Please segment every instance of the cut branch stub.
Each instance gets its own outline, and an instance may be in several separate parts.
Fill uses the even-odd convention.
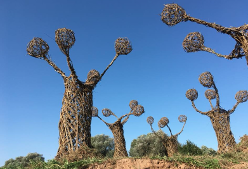
[[[133,111],[133,115],[138,116],[142,115],[145,111],[144,112],[144,107],[140,105],[138,105],[134,107]]]
[[[132,111],[138,104],[138,101],[134,100],[131,100],[129,104],[129,105]]]
[[[94,83],[98,81],[100,77],[100,74],[97,70],[93,69],[94,70],[90,70],[87,75],[87,79],[86,82],[90,83]]]
[[[92,107],[92,117],[97,117],[98,115],[98,109],[96,107]]]
[[[188,91],[187,89],[186,96],[187,98],[192,101],[196,100],[198,97],[198,93],[196,89],[189,89]]]
[[[113,114],[111,110],[107,108],[103,108],[105,109],[102,109],[102,114],[106,117],[108,117]]]
[[[148,116],[150,117],[147,117],[147,123],[151,125],[154,123],[154,118],[152,116]]]
[[[61,50],[64,54],[68,54],[70,48],[74,45],[75,41],[75,39],[74,32],[72,30],[64,28],[60,28],[55,31],[55,40],[57,44]]]
[[[201,84],[205,87],[209,87],[208,88],[212,87],[212,86],[214,82],[213,81],[213,77],[210,72],[206,72],[202,73],[199,77],[199,79],[198,79]]]
[[[159,126],[157,127],[162,128],[169,124],[169,119],[167,117],[163,117],[159,120],[158,125]]]
[[[132,50],[132,47],[130,41],[129,42],[128,38],[124,37],[125,38],[118,38],[115,42],[115,49],[117,54],[120,55],[125,55],[129,54]]]
[[[242,91],[238,91],[235,96],[235,98],[238,102],[243,103],[241,102],[246,102],[248,99],[248,91],[246,90],[240,90]]]
[[[211,100],[216,98],[216,94],[215,90],[211,89],[207,89],[205,92],[205,96],[206,98]]]
[[[166,4],[163,9],[163,10],[161,14],[161,20],[166,24],[169,26],[173,26],[181,22],[182,21],[184,21],[186,13],[184,9],[177,4]]]
[[[42,39],[38,37],[35,37],[28,43],[27,48],[27,53],[31,56],[38,58],[42,58],[46,57],[46,55],[48,52],[49,51],[49,47],[47,43]]]
[[[186,52],[193,52],[202,50],[202,49],[204,46],[204,38],[201,33],[197,32],[192,32],[188,34],[183,41],[183,47]]]
[[[187,116],[185,115],[180,115],[178,118],[179,122],[186,122],[187,120]]]

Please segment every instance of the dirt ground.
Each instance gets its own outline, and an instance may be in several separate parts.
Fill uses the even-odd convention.
[[[173,169],[203,169],[201,168],[192,166],[184,164],[178,164],[176,167],[175,164],[171,162],[167,162],[163,160],[147,159],[134,159],[129,158],[125,159],[122,159],[118,160],[115,162],[108,161],[101,164],[93,164],[86,168],[89,169],[168,169],[166,168]],[[244,162],[242,163],[227,167],[227,169],[231,168],[232,169],[248,169],[248,162]]]

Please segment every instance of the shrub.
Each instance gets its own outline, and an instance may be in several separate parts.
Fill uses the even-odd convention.
[[[186,144],[180,145],[178,149],[178,152],[184,155],[202,155],[203,153],[201,149],[196,145],[192,142],[188,140],[187,139]]]
[[[109,137],[109,136],[102,134],[101,135],[97,135],[91,138],[91,142],[93,147],[97,150],[97,152],[101,153],[103,157],[109,157],[107,158],[113,157],[114,153],[114,139]]]
[[[162,141],[153,133],[149,133],[146,135],[142,135],[132,141],[130,149],[129,154],[131,157],[138,157],[149,156],[147,157],[161,156],[161,157],[166,155],[167,154],[166,149],[162,143]],[[157,132],[157,134],[162,135],[166,138],[167,137],[168,137],[164,132],[160,131]]]

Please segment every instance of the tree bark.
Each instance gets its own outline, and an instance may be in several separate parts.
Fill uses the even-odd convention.
[[[233,149],[236,144],[235,140],[230,128],[230,115],[226,110],[222,109],[217,110],[217,109],[210,115],[209,116],[216,134],[217,139],[218,143],[218,153],[225,153]]]
[[[126,144],[125,140],[124,135],[123,125],[122,125],[120,120],[117,120],[115,123],[111,124],[109,124],[109,127],[112,132],[114,137],[115,149],[114,156],[113,156],[114,158],[119,157],[127,157],[128,155],[126,148]]]

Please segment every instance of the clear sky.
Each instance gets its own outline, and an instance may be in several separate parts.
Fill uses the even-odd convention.
[[[216,85],[219,90],[221,106],[226,109],[231,109],[236,102],[234,96],[238,90],[248,90],[248,67],[245,59],[227,60],[206,52],[186,53],[182,47],[182,41],[189,32],[201,32],[205,39],[205,46],[210,47],[220,54],[230,54],[236,42],[230,37],[205,26],[190,22],[183,22],[170,28],[162,22],[159,15],[166,3],[177,3],[185,9],[187,13],[194,17],[228,27],[236,27],[248,23],[248,0],[235,1],[231,0],[186,0],[176,0],[172,1],[164,0],[127,0],[123,1],[115,0],[63,0],[57,1],[45,0],[41,1],[27,0],[0,0],[0,75],[1,79],[0,88],[0,167],[8,159],[26,155],[32,152],[42,153],[46,160],[54,158],[58,148],[58,124],[64,89],[63,79],[47,62],[27,55],[26,48],[29,41],[34,37],[43,38],[50,46],[49,53],[56,65],[69,75],[65,57],[60,51],[55,41],[55,29],[67,27],[75,32],[76,41],[70,52],[72,61],[80,80],[85,81],[89,70],[96,69],[101,73],[111,61],[115,55],[114,42],[119,37],[128,37],[132,44],[133,50],[130,54],[120,56],[98,84],[93,93],[94,104],[98,109],[109,108],[119,117],[129,112],[129,102],[134,99],[144,106],[146,112],[140,117],[131,116],[124,126],[124,132],[127,150],[129,151],[132,140],[143,134],[151,133],[150,127],[146,120],[149,115],[154,117],[154,129],[158,130],[157,123],[161,117],[167,116],[170,121],[169,125],[174,133],[179,132],[183,124],[178,122],[177,117],[182,114],[187,116],[188,120],[184,130],[178,138],[182,144],[189,140],[200,146],[205,146],[217,149],[217,140],[209,118],[198,113],[192,108],[191,103],[185,96],[186,91],[191,88],[197,89],[199,94],[198,98],[195,102],[197,108],[203,111],[210,110],[210,106],[204,95],[206,89],[199,83],[198,78],[200,74],[206,71],[210,71],[214,77]],[[237,143],[242,135],[247,134],[248,102],[239,105],[236,110],[231,116],[231,128]],[[114,136],[105,124],[97,118],[93,118],[91,131],[93,136],[100,134]],[[100,112],[99,114],[106,122],[114,122],[115,118],[111,117],[105,118]],[[169,134],[168,129],[164,128],[164,132]]]

